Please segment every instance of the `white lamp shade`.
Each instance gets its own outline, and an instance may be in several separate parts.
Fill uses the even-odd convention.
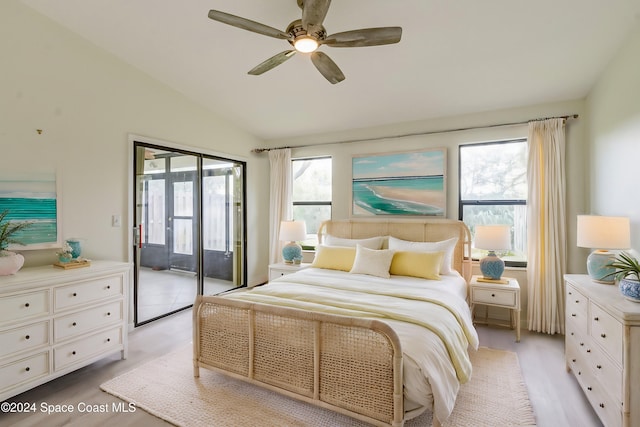
[[[284,241],[301,241],[307,239],[306,226],[305,221],[282,221],[280,225],[279,240]]]
[[[626,249],[630,248],[630,225],[629,218],[621,217],[612,217],[589,215],[577,215],[577,246],[594,249]]]
[[[506,250],[511,248],[510,225],[478,225],[475,227],[474,248],[493,251],[498,250]]]

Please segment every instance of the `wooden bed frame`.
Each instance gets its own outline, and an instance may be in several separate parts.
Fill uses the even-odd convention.
[[[211,369],[261,386],[279,393],[359,419],[378,426],[403,426],[405,419],[403,398],[402,351],[397,334],[386,324],[381,321],[311,312],[302,310],[251,303],[213,296],[198,296],[193,308],[194,332],[194,376],[199,377],[199,368]],[[443,219],[409,220],[375,220],[363,219],[330,221],[323,223],[318,234],[320,243],[326,234],[343,238],[358,239],[379,236],[393,236],[400,239],[420,242],[437,241],[458,237],[452,265],[468,282],[471,274],[469,229],[460,221]],[[434,415],[434,426],[441,425]]]

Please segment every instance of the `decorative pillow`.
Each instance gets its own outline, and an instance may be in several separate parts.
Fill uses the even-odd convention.
[[[389,270],[394,253],[392,250],[378,250],[370,249],[358,244],[356,248],[355,260],[349,273],[365,274],[385,278],[389,278],[390,276]]]
[[[434,242],[415,242],[398,239],[391,236],[389,236],[389,249],[393,249],[397,251],[427,252],[442,251],[444,252],[440,274],[448,274],[452,273],[452,265],[453,253],[458,240],[457,237],[442,241]]]
[[[331,246],[319,245],[316,248],[316,252],[311,267],[345,271],[350,271],[353,265],[356,254],[356,248],[350,247]]]
[[[328,246],[335,246],[354,247],[358,244],[370,249],[381,249],[383,242],[383,238],[382,236],[363,239],[354,239],[340,238],[330,235],[326,235],[323,243]]]
[[[444,255],[444,251],[430,252],[397,251],[394,255],[389,270],[390,274],[395,275],[408,276],[436,280],[440,280],[440,272],[442,261]]]

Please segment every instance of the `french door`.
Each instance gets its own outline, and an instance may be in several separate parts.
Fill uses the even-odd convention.
[[[192,306],[196,294],[214,294],[245,284],[246,270],[245,235],[245,166],[242,162],[138,142],[134,142],[135,188],[135,233],[134,322],[137,326]]]

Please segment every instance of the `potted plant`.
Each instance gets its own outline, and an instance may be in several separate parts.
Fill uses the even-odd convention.
[[[618,281],[620,291],[625,298],[635,302],[640,302],[640,264],[638,260],[627,252],[622,252],[616,256],[610,265],[616,269],[616,271],[606,276],[614,276]]]
[[[15,274],[20,269],[24,263],[24,257],[20,254],[6,250],[9,244],[23,244],[22,242],[15,239],[14,236],[17,232],[25,229],[31,225],[31,222],[19,222],[11,221],[6,218],[9,213],[9,210],[4,210],[0,215],[0,276]]]

